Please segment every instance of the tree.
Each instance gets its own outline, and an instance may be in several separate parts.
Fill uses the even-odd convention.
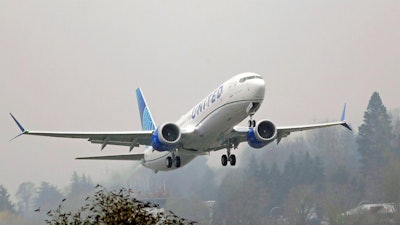
[[[374,92],[369,101],[367,110],[364,114],[364,123],[359,128],[359,135],[357,139],[358,146],[358,150],[361,156],[361,172],[363,175],[367,193],[368,193],[370,200],[376,200],[372,198],[381,198],[380,193],[382,193],[380,185],[381,183],[380,175],[385,164],[385,152],[390,152],[391,146],[391,142],[393,138],[391,122],[389,115],[387,113],[386,108],[383,104],[378,92]]]
[[[15,212],[15,209],[13,204],[10,200],[10,198],[9,194],[7,190],[4,186],[0,185],[0,212],[5,211],[7,211],[13,213]]]
[[[173,225],[194,224],[194,222],[177,216],[172,211],[165,212],[156,205],[151,203],[142,202],[133,197],[133,193],[129,188],[128,190],[123,188],[118,191],[109,191],[99,185],[94,195],[88,197],[86,201],[87,203],[76,212],[65,212],[63,209],[63,202],[54,210],[49,211],[47,214],[49,218],[45,220],[46,223],[51,225],[60,224],[164,224]]]
[[[312,219],[314,219],[316,211],[316,206],[314,198],[314,192],[309,185],[301,185],[291,189],[286,199],[284,206],[284,214],[289,218],[290,224],[305,225]]]
[[[393,149],[395,153],[399,154],[400,152],[400,109],[396,109],[391,112],[391,118],[393,126],[394,139],[392,143]]]
[[[216,207],[216,224],[263,224],[262,217],[266,217],[266,208],[268,204],[268,193],[266,188],[259,188],[257,179],[253,177],[248,177],[243,169],[242,171],[232,171],[227,175],[226,175],[221,184]]]
[[[270,200],[269,204],[270,208],[271,209],[280,205],[286,194],[286,192],[281,188],[282,186],[282,175],[278,167],[277,163],[273,163],[268,175],[269,179],[267,180],[267,184],[266,184],[269,189],[270,196]]]
[[[78,195],[87,194],[91,191],[92,191],[94,185],[91,180],[90,177],[86,177],[84,174],[81,176],[80,176],[75,172],[74,172],[71,179],[71,187],[70,193],[73,194]]]
[[[36,193],[34,184],[31,182],[24,182],[20,184],[18,189],[15,195],[18,200],[18,203],[17,203],[19,211],[25,213],[31,212],[34,210],[31,210],[33,199]]]
[[[385,169],[383,173],[383,189],[385,196],[386,201],[391,202],[400,202],[400,192],[399,194],[400,186],[400,158],[398,157],[394,157],[390,159],[387,166],[385,166]]]
[[[50,184],[46,182],[42,182],[40,186],[37,194],[37,198],[35,200],[35,208],[40,208],[44,210],[55,208],[58,204],[63,198],[62,194],[60,192],[57,188],[57,187]]]

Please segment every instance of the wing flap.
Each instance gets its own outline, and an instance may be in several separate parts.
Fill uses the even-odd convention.
[[[143,159],[144,158],[144,154],[126,154],[124,155],[116,155],[98,156],[85,157],[81,157],[75,158],[78,160],[122,160],[135,161],[139,161]]]

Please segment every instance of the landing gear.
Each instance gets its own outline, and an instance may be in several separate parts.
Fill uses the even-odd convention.
[[[256,126],[256,121],[254,120],[249,120],[248,122],[249,128],[252,128]]]
[[[171,157],[167,157],[166,160],[166,166],[167,168],[171,168],[172,166],[172,164],[173,162]]]
[[[222,166],[226,166],[228,164],[228,160],[231,166],[235,166],[236,164],[236,156],[233,154],[232,154],[228,156],[224,154],[223,156],[222,154],[221,160]]]
[[[252,128],[256,126],[256,121],[252,119],[252,115],[251,114],[248,122],[249,129],[250,128]]]
[[[228,158],[227,155],[222,155],[221,160],[222,166],[226,166],[228,162]]]
[[[166,166],[167,168],[171,168],[173,164],[176,168],[179,168],[181,165],[181,160],[180,156],[175,156],[175,152],[172,152],[172,157],[170,156],[169,155],[166,159]]]
[[[227,149],[227,153],[225,156],[225,154],[221,156],[221,160],[222,166],[226,166],[228,164],[228,160],[231,166],[235,166],[236,164],[236,157],[235,155],[230,153],[231,147],[230,149],[230,145]]]
[[[178,168],[181,166],[181,158],[178,156],[176,156],[175,159],[175,167]]]
[[[231,156],[230,154],[229,161],[231,165],[231,166],[235,166],[236,164],[236,159],[235,155],[232,154]]]

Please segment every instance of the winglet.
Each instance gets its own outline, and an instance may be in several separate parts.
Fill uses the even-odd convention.
[[[26,130],[25,129],[18,121],[13,115],[14,114],[10,113],[11,116],[15,122],[18,126],[22,133],[24,133]]]
[[[341,117],[341,121],[344,123],[340,124],[345,127],[351,131],[352,131],[352,130],[351,126],[347,123],[345,119],[346,111],[346,102],[344,105],[343,111]]]
[[[18,126],[21,131],[21,133],[10,140],[11,141],[22,135],[27,133],[29,131],[25,130],[25,129],[13,115],[14,114],[10,113],[11,116],[15,122]]]
[[[345,121],[346,108],[346,104],[345,102],[344,106],[341,118],[341,121]]]

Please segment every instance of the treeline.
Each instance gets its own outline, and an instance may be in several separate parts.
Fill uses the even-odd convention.
[[[400,118],[398,112],[388,114],[379,95],[376,91],[372,96],[364,115],[364,122],[359,128],[359,135],[354,135],[344,129],[334,128],[310,132],[306,139],[299,138],[292,142],[273,149],[274,153],[268,152],[268,148],[261,152],[254,152],[243,169],[232,171],[225,176],[218,190],[216,210],[215,224],[319,224],[327,222],[331,224],[399,224],[399,213],[389,215],[373,214],[349,216],[344,216],[345,212],[363,203],[391,203],[398,204],[400,200]]]
[[[43,182],[38,186],[31,182],[24,182],[20,184],[17,191],[14,196],[16,200],[15,204],[11,200],[10,194],[4,186],[0,186],[0,220],[1,224],[43,224],[47,217],[46,213],[57,208],[62,201],[68,198],[67,207],[74,208],[78,205],[84,202],[83,196],[87,196],[94,191],[94,185],[90,178],[84,175],[79,176],[75,171],[71,178],[71,182],[64,194],[62,192],[58,187],[47,182]]]

